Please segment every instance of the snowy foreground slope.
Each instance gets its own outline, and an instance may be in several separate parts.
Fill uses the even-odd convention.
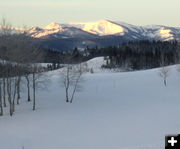
[[[22,145],[26,149],[164,149],[164,141],[165,134],[180,133],[180,119],[179,115],[180,111],[180,94],[179,90],[180,86],[180,75],[176,71],[176,67],[172,65],[170,75],[168,79],[168,86],[164,87],[161,79],[157,73],[158,69],[154,69],[145,71],[130,72],[116,73],[100,72],[92,74],[86,74],[84,77],[84,89],[76,95],[73,103],[71,104],[65,102],[65,98],[64,89],[58,84],[59,80],[57,71],[53,71],[52,83],[48,91],[42,91],[38,93],[37,110],[33,112],[30,105],[25,101],[26,97],[22,97],[20,106],[16,108],[16,114],[12,117],[6,114],[6,115],[0,118],[0,149],[22,149]]]

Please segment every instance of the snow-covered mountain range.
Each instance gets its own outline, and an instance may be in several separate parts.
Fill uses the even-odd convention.
[[[67,49],[72,49],[75,47],[83,48],[88,46],[91,47],[97,46],[102,47],[113,45],[118,45],[124,42],[135,40],[160,40],[164,41],[175,40],[180,41],[180,27],[171,27],[160,25],[139,26],[131,25],[126,23],[120,22],[115,22],[107,20],[102,20],[95,22],[72,22],[65,24],[55,23],[53,22],[43,28],[37,27],[33,27],[26,30],[30,36],[43,41],[41,44],[46,48],[50,48],[62,50]],[[20,32],[24,29],[15,29],[16,32]]]
[[[171,27],[159,25],[143,26],[139,26],[131,25],[126,23],[109,21],[110,20],[99,20],[101,21],[93,22],[84,22],[86,23],[80,22],[75,23],[73,22],[65,24],[54,23],[54,22],[51,23],[45,27],[44,28],[34,27],[28,30],[29,34],[33,37],[38,38],[42,38],[50,36],[53,36],[57,38],[63,38],[78,37],[82,37],[105,36],[109,35],[122,36],[128,36],[135,40],[142,39],[164,40],[171,40],[175,39],[180,38],[180,28]]]

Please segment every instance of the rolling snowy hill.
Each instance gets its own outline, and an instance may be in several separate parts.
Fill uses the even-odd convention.
[[[30,104],[26,102],[26,95],[22,96],[20,106],[16,106],[16,114],[11,118],[6,112],[6,116],[0,117],[0,148],[5,149],[35,149],[121,149],[164,149],[165,134],[179,133],[180,120],[179,116],[180,110],[180,98],[179,86],[180,78],[176,70],[176,66],[171,66],[170,69],[171,72],[168,81],[167,87],[163,87],[163,82],[158,74],[158,69],[142,71],[118,73],[101,72],[92,74],[88,73],[84,75],[83,90],[76,94],[73,104],[66,103],[65,100],[64,88],[59,84],[58,70],[48,73],[52,79],[52,83],[49,87],[49,90],[39,91],[37,98],[37,110],[33,112]],[[98,70],[103,62],[103,58],[96,58],[88,61],[88,66]]]

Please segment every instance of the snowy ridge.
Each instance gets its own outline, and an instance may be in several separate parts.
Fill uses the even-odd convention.
[[[175,39],[180,38],[180,28],[175,28],[158,25],[141,26],[137,26],[129,24],[122,22],[116,22],[108,20],[99,20],[101,21],[93,22],[72,22],[65,24],[51,23],[45,27],[40,30],[35,31],[29,30],[30,35],[33,37],[39,38],[44,37],[50,35],[56,34],[56,38],[57,37],[57,33],[60,35],[66,35],[66,37],[75,37],[75,35],[81,34],[83,30],[84,32],[85,33],[89,33],[89,36],[95,35],[100,36],[112,35],[121,36],[125,36],[133,38],[131,39],[143,40],[141,39],[161,40],[171,40]],[[69,34],[67,33],[73,26],[74,30]]]
[[[49,35],[59,33],[63,31],[63,28],[58,24],[53,22],[51,23],[45,27],[43,29],[38,27],[34,27],[28,30],[29,34],[33,37],[38,38],[44,37]]]
[[[80,37],[86,37],[84,36],[89,37],[87,36],[91,37],[90,33],[88,33],[84,31],[77,28],[64,25],[61,25],[57,23],[51,22],[53,23],[51,23],[45,27],[44,28],[34,27],[30,29],[27,31],[32,37],[37,38],[42,38],[46,37],[45,38],[52,35],[54,37],[59,38],[63,38]]]
[[[118,22],[107,20],[99,20],[101,21],[91,22],[72,22],[65,24],[55,23],[53,22],[43,28],[35,27],[32,28],[27,30],[30,36],[34,37],[35,38],[44,38],[48,37],[63,38],[82,38],[89,39],[87,38],[106,36],[112,35],[116,36],[125,37],[127,41],[128,40],[175,40],[173,39],[179,40],[180,38],[180,28],[176,27],[171,27],[160,25],[137,26],[122,22]],[[13,28],[14,33],[22,32],[25,30],[23,29]]]

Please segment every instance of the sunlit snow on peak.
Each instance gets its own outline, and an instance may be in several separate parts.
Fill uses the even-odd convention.
[[[29,32],[30,33],[32,37],[39,38],[47,36],[53,34],[58,33],[63,31],[63,30],[62,26],[56,23],[53,22],[51,23],[42,29],[41,29],[37,27],[32,28]]]
[[[89,22],[85,23],[81,22],[77,23],[69,23],[69,25],[72,25],[80,28],[85,31],[93,34],[102,35],[107,35],[118,34],[122,34],[123,36],[124,32],[124,28],[119,25],[117,25],[106,20],[99,20],[101,21],[93,22]]]
[[[169,37],[173,37],[173,35],[171,33],[173,32],[169,29],[164,28],[166,27],[162,27],[160,31],[161,37],[165,38]]]
[[[57,29],[61,30],[62,29],[61,25],[58,24],[54,22],[51,23],[44,28],[44,29],[53,30]]]

